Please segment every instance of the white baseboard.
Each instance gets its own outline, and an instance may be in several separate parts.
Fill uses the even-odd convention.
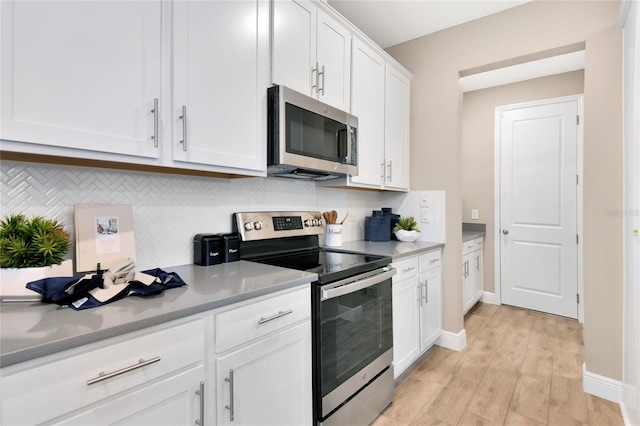
[[[583,388],[585,392],[619,404],[622,400],[623,392],[623,386],[621,381],[614,380],[604,376],[589,372],[586,369],[586,363],[583,363]]]
[[[484,303],[499,305],[501,304],[497,297],[495,293],[488,292],[484,291],[482,296],[480,300]]]
[[[436,342],[437,345],[443,347],[456,351],[460,351],[466,347],[466,330],[462,329],[459,333],[454,333],[442,330],[441,335]]]

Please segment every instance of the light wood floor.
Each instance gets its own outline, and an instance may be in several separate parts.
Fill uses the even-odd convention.
[[[465,317],[465,327],[467,335],[467,348],[458,352],[435,346],[427,354],[427,358],[420,363],[396,385],[395,400],[374,423],[373,426],[433,425],[624,425],[618,404],[584,393],[582,385],[583,344],[582,327],[577,321],[512,307],[478,303]]]

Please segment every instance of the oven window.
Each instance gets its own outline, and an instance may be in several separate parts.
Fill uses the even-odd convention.
[[[392,347],[392,313],[391,278],[373,286],[321,302],[319,319],[320,325],[318,350],[320,354],[320,368],[322,395],[326,395]]]
[[[286,122],[286,152],[316,158],[333,162],[344,162],[347,155],[347,129],[346,125],[290,104],[286,104],[285,118]]]

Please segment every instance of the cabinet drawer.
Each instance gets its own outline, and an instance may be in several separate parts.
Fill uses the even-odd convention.
[[[441,267],[441,250],[438,249],[421,255],[419,257],[419,268],[421,274],[426,271],[437,267]]]
[[[473,240],[474,244],[474,251],[483,249],[483,238],[477,238]]]
[[[475,250],[475,240],[471,240],[463,242],[462,249],[462,254],[463,256]]]
[[[418,275],[418,256],[414,256],[409,258],[393,262],[392,265],[397,270],[396,274],[393,278],[394,281],[400,281]]]
[[[70,350],[70,355],[64,359],[58,356],[51,363],[45,363],[43,358],[3,369],[2,385],[3,397],[2,424],[39,424],[64,414],[155,380],[188,366],[204,362],[204,319],[198,319],[144,335],[137,334],[129,340],[112,339],[93,345],[87,345],[88,351]],[[125,370],[132,366],[137,367],[92,384],[87,383],[106,374]],[[141,360],[154,362],[141,366]]]
[[[309,318],[311,314],[311,301],[310,286],[306,286],[297,290],[265,298],[259,301],[228,309],[215,315],[215,348],[217,353],[221,353],[245,343],[272,333]]]

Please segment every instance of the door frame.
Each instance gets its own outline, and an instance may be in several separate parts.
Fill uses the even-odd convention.
[[[577,213],[576,222],[578,237],[577,267],[578,291],[580,301],[578,305],[578,319],[579,323],[584,323],[584,287],[583,264],[583,243],[584,239],[583,224],[583,183],[584,179],[583,164],[584,120],[584,95],[580,94],[546,99],[499,106],[495,108],[494,129],[494,271],[495,281],[494,285],[495,303],[501,305],[501,257],[500,232],[501,214],[500,210],[501,200],[500,184],[501,174],[500,166],[501,162],[501,131],[500,118],[502,113],[511,110],[545,105],[554,102],[577,101],[579,120],[577,135],[577,166],[578,182],[576,186],[577,196]]]

